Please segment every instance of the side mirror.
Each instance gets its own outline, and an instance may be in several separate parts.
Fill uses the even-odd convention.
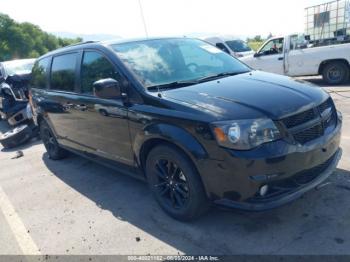
[[[254,56],[255,57],[259,57],[261,55],[258,53],[254,53],[253,57]]]
[[[117,99],[122,97],[120,86],[118,81],[114,79],[110,78],[105,78],[107,79],[101,79],[93,83],[93,87],[94,95],[97,97],[107,99]]]

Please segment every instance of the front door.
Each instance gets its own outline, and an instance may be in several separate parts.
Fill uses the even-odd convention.
[[[280,74],[284,74],[284,67],[283,42],[283,38],[275,38],[277,39],[272,39],[269,41],[258,51],[257,56],[254,57],[254,61],[252,62],[251,66],[255,69],[268,72]]]
[[[122,99],[104,99],[95,96],[93,92],[93,83],[98,80],[112,78],[116,80],[122,85],[125,81],[116,68],[101,52],[93,51],[84,51],[81,62],[79,83],[80,87],[80,94],[75,99],[70,101],[73,105],[71,110],[77,120],[75,127],[76,131],[74,140],[81,145],[84,146],[86,151],[108,159],[120,162],[129,165],[134,165],[134,159],[129,132],[128,115],[128,109],[125,105]]]

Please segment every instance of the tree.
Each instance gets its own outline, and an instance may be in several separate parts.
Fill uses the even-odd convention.
[[[25,22],[23,23],[19,23],[10,18],[8,15],[0,13],[0,61],[24,58],[35,58],[48,52],[49,51],[65,46],[82,41],[81,38],[70,39],[57,37],[42,30],[37,26],[33,24]]]
[[[260,35],[257,35],[252,39],[256,42],[262,42],[263,41]]]

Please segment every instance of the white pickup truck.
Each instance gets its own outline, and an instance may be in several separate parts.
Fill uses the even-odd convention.
[[[322,75],[324,80],[325,81],[330,84],[340,84],[349,80],[350,70],[350,43],[337,44],[313,47],[305,38],[305,36],[296,34],[283,37],[277,37],[271,38],[265,42],[259,50],[255,54],[240,58],[243,62],[255,69],[269,72],[291,76],[299,76]]]

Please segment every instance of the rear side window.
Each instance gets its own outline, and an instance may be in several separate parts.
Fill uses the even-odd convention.
[[[74,92],[75,86],[75,72],[77,57],[77,53],[71,53],[54,57],[53,60],[51,70],[51,80],[50,85],[51,89]]]
[[[45,89],[47,85],[46,86],[47,80],[47,70],[50,59],[51,58],[47,57],[40,60],[35,63],[33,68],[32,71],[31,85],[30,83],[31,88]]]
[[[84,54],[81,69],[81,92],[87,94],[93,94],[93,83],[98,80],[108,78],[112,78],[116,80],[120,80],[120,76],[111,63],[101,54],[97,52],[93,51],[85,51]]]

